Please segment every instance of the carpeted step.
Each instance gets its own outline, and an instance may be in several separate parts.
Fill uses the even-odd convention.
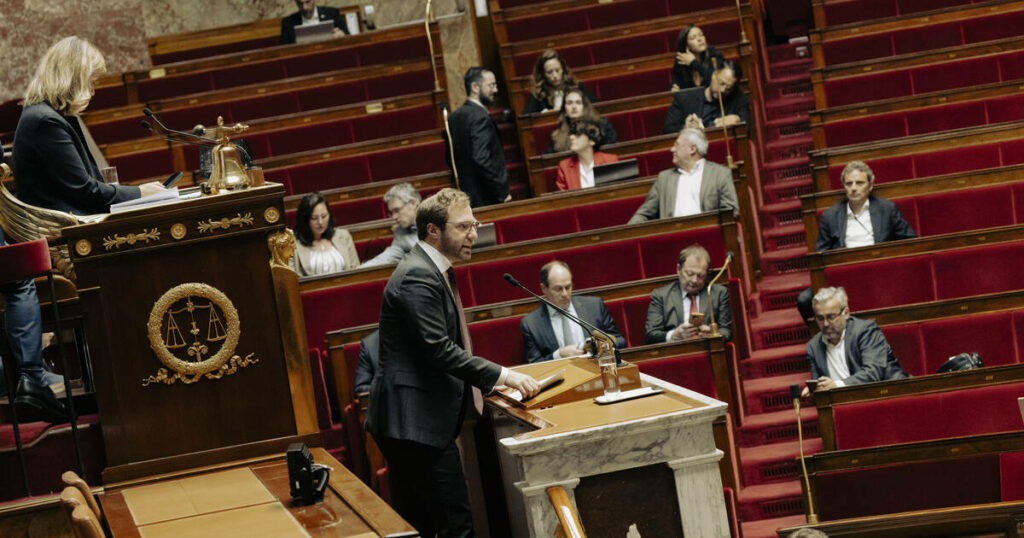
[[[790,137],[770,142],[765,145],[765,158],[770,162],[799,158],[805,158],[814,148],[813,140],[809,134],[801,137]]]
[[[759,208],[759,212],[761,216],[762,228],[768,228],[788,225],[796,223],[802,223],[802,206],[800,200],[790,200],[792,201],[778,202],[766,204]]]
[[[793,441],[776,443],[740,449],[740,459],[745,484],[752,485],[762,485],[802,478],[799,460],[799,442],[794,439]],[[822,441],[819,437],[805,438],[803,442],[805,457],[822,450]],[[795,413],[791,413],[794,423],[791,427],[795,438]]]
[[[805,344],[794,344],[792,345],[753,351],[749,357],[740,362],[740,375],[742,379],[749,380],[809,371],[809,367],[807,363]]]
[[[801,179],[784,182],[767,184],[763,187],[765,203],[772,203],[795,200],[799,200],[801,196],[814,193],[814,188],[813,181],[809,178]]]
[[[800,315],[795,307],[779,310],[765,311],[756,319],[750,321],[751,341],[753,348],[758,350],[804,344],[810,339],[811,335],[805,323],[800,319]]]
[[[745,487],[738,492],[739,519],[744,522],[804,514],[804,505],[800,483],[797,479],[791,481]]]
[[[791,410],[784,410],[775,412],[747,416],[736,436],[738,444],[744,448],[752,448],[781,443],[786,443],[798,440],[795,411]],[[812,405],[801,405],[801,423],[805,442],[810,439],[819,437],[818,430],[817,409]],[[749,461],[744,459],[744,465]]]
[[[809,111],[814,109],[814,97],[808,94],[801,94],[773,100],[765,102],[765,105],[768,119],[790,116],[794,115],[805,114]]]
[[[809,116],[806,114],[798,114],[782,118],[775,119],[765,122],[765,140],[770,141],[777,140],[783,138],[798,136],[804,136],[810,133],[810,127]]]
[[[772,275],[764,277],[758,287],[758,291],[750,296],[756,295],[759,302],[756,308],[758,313],[774,310],[795,309],[797,296],[801,290],[810,286],[810,275],[806,272]]]
[[[765,252],[762,256],[762,269],[764,275],[777,275],[789,273],[808,271],[808,263],[806,259],[807,251],[806,246],[796,246],[783,249]]]
[[[760,413],[773,412],[792,408],[792,402],[789,392],[789,386],[796,383],[802,387],[810,374],[806,371],[786,375],[744,380],[743,385],[743,391],[746,397],[748,416]]]
[[[769,519],[765,519],[741,523],[741,533],[744,538],[778,538],[777,529],[806,524],[806,516],[802,514]]]
[[[801,223],[795,223],[782,226],[778,226],[762,230],[762,234],[766,245],[766,249],[770,251],[782,249],[793,248],[799,246],[806,246],[806,231],[805,226]]]
[[[801,156],[773,161],[766,162],[764,165],[763,181],[765,185],[770,184],[783,183],[791,181],[806,181],[812,179],[812,172],[809,158],[806,154]]]

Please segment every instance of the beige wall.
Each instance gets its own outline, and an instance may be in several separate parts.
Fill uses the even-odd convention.
[[[108,64],[108,72],[114,73],[150,67],[145,38],[239,24],[267,18],[279,18],[297,10],[293,0],[61,0],[57,2],[37,0],[0,0],[0,50],[4,51],[6,69],[0,70],[0,102],[21,96],[31,77],[35,65],[51,44],[67,35],[77,35],[92,41],[103,52]],[[479,62],[473,25],[468,14],[459,17],[441,19],[442,40],[453,103],[462,102],[461,74],[469,67]],[[377,27],[382,27],[420,19],[424,17],[425,1],[395,0],[322,0],[321,5],[344,6],[374,4]],[[465,9],[472,9],[471,3],[464,0],[436,0],[433,5],[435,16],[458,13],[459,4]]]

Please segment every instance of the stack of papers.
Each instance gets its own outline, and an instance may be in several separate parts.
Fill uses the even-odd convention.
[[[112,214],[133,210],[152,207],[178,201],[179,199],[179,194],[177,186],[152,195],[111,205],[110,210]]]

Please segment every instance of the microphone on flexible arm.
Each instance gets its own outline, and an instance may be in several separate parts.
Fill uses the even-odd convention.
[[[152,132],[166,141],[171,142],[175,142],[187,144],[202,147],[209,147],[209,144],[205,143],[197,142],[191,140],[183,139],[180,137],[173,137],[168,134],[159,132],[159,130],[155,129],[152,124],[145,120],[141,120],[142,127]]]
[[[615,347],[616,340],[608,334],[564,309],[558,306],[524,286],[509,273],[504,273],[503,277],[510,285],[520,288],[545,304],[552,307],[561,314],[589,331],[591,336],[598,345],[594,355],[597,356],[605,352],[614,354],[617,363],[621,363],[620,353]]]
[[[454,155],[455,149],[453,143],[449,122],[449,106],[447,101],[442,101],[440,106],[441,106],[444,125],[444,131],[446,136],[448,147],[448,152],[455,182],[456,189],[461,189],[459,177]]]
[[[181,138],[176,138],[177,141],[186,141],[182,139],[192,139],[201,141],[209,145],[214,145],[218,144],[218,141],[207,137],[187,132],[174,130],[165,126],[150,108],[144,106],[143,112],[147,118],[151,119],[160,129],[164,133],[156,133],[159,134],[164,134],[166,139],[171,137],[166,134],[173,134]]]
[[[711,321],[710,325],[711,331],[711,336],[720,336],[717,324],[714,317],[714,305],[712,304],[711,287],[722,275],[727,269],[734,256],[733,251],[727,251],[725,261],[722,267],[713,279],[707,284],[708,292],[709,311]]]
[[[800,459],[803,475],[806,487],[808,507],[807,524],[815,524],[819,522],[818,516],[815,512],[813,502],[813,497],[805,462],[802,437],[802,422],[800,412],[800,388],[798,384],[790,384],[789,390],[797,416],[797,428],[799,444]]]

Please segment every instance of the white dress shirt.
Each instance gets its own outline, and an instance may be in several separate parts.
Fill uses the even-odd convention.
[[[839,343],[834,345],[829,342],[827,338],[822,339],[826,348],[826,354],[829,377],[835,382],[836,386],[841,387],[846,386],[842,380],[850,376],[849,368],[845,354],[845,329]]]
[[[702,180],[702,176],[705,160],[701,159],[694,164],[689,172],[677,168],[677,171],[680,175],[678,179],[674,212],[672,216],[675,217],[693,215],[701,213],[700,194]]]
[[[580,185],[581,188],[595,187],[594,164],[592,160],[589,166],[580,161],[579,163]]]
[[[845,242],[846,248],[852,248],[873,245],[874,241],[873,230],[869,210],[869,201],[866,200],[860,213],[855,215],[847,203],[847,221]]]
[[[447,271],[452,265],[448,258],[435,248],[424,241],[417,242],[423,249],[431,260],[443,275],[443,279],[450,291],[455,291],[450,288],[447,276]],[[495,384],[495,387],[503,385],[509,373],[508,368],[502,367],[501,373]]]
[[[551,326],[557,342],[559,349],[567,345],[582,345],[586,339],[582,327],[571,319],[567,318],[570,327],[571,335],[571,342],[564,342],[562,326],[563,315],[550,306],[545,306],[548,312]],[[567,310],[576,317],[580,317],[571,302]],[[553,360],[562,359],[557,348],[551,355]]]

